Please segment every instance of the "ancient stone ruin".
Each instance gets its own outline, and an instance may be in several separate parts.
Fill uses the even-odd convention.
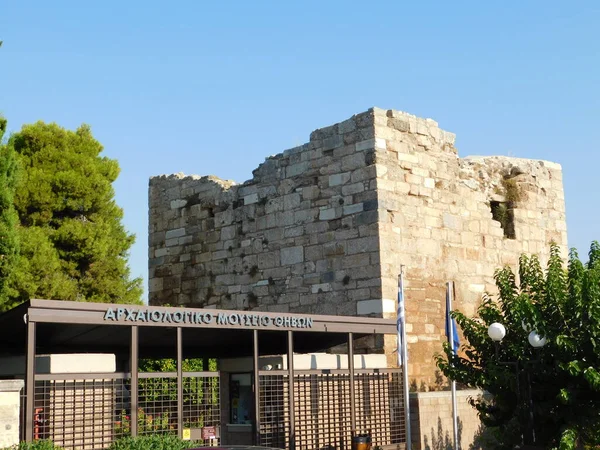
[[[152,177],[149,186],[149,304],[342,315],[395,316],[399,267],[405,266],[407,321],[411,379],[433,384],[435,368],[433,357],[444,338],[445,282],[456,282],[456,308],[472,316],[485,291],[494,292],[493,271],[506,264],[516,265],[521,252],[537,254],[545,261],[551,240],[557,242],[566,253],[567,238],[561,166],[555,163],[506,157],[482,157],[458,158],[454,134],[441,130],[435,121],[392,110],[374,108],[342,122],[313,132],[308,143],[266,159],[253,173],[253,178],[240,185],[211,176],[202,177],[179,174]],[[371,343],[367,351],[387,353],[390,364],[395,363],[396,339]]]

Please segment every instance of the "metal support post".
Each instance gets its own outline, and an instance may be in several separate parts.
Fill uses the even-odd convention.
[[[135,325],[131,327],[130,367],[131,373],[131,411],[130,415],[131,419],[131,436],[136,438],[138,431],[138,395],[139,391],[138,386],[138,367],[139,363],[138,332],[138,326]]]
[[[350,398],[351,420],[351,427],[352,433],[356,433],[356,426],[355,387],[354,359],[353,338],[353,333],[348,333],[348,362],[350,381]]]
[[[183,437],[183,367],[182,369],[183,354],[182,347],[183,349],[182,338],[182,328],[178,326],[177,331],[177,426],[179,439]]]
[[[290,329],[287,333],[288,347],[288,370],[289,392],[289,407],[290,429],[289,428],[290,441],[289,450],[296,450],[295,439],[295,427],[296,423],[295,416],[295,394],[294,367],[293,354],[294,350],[293,341],[293,333]]]
[[[254,445],[260,445],[260,390],[259,367],[259,347],[258,330],[254,329],[253,332],[253,371],[254,417],[254,437],[253,435]]]
[[[29,320],[27,315],[27,327],[26,372],[26,377],[25,390],[26,396],[25,441],[30,443],[33,439],[34,399],[35,393],[35,375],[36,369],[35,365],[36,349],[36,323]]]

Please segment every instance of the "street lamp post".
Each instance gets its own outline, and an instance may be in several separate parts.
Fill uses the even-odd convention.
[[[520,386],[521,366],[518,361],[499,361],[499,345],[506,335],[506,328],[501,323],[492,323],[488,328],[488,335],[494,341],[496,361],[499,364],[510,366],[514,366],[516,377],[517,401],[519,406],[521,403],[521,391]],[[534,426],[534,422],[533,401],[530,375],[528,370],[526,370],[527,380],[527,399],[529,427],[531,443],[535,445],[536,441]],[[541,349],[547,342],[546,338],[541,336],[535,331],[530,331],[528,338],[529,344],[535,349]],[[523,323],[524,330],[529,331],[527,325]],[[521,437],[521,443],[524,444],[524,437],[522,432]],[[539,360],[528,361],[528,363],[534,363]],[[524,366],[527,367],[527,362]]]

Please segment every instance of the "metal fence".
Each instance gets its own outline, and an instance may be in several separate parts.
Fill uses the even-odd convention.
[[[376,372],[367,373],[358,371],[355,376],[357,429],[361,432],[368,432],[372,437],[374,445],[378,445],[382,447],[391,446],[406,442],[406,428],[402,373],[401,369],[382,369]]]
[[[260,445],[275,448],[288,448],[289,438],[289,376],[286,374],[268,374],[259,376],[260,401],[259,405],[260,417],[259,433]]]
[[[76,379],[54,375],[36,375],[33,426],[33,439],[51,439],[56,445],[68,449],[93,449],[106,448],[116,439],[128,435],[130,431],[128,406],[130,396],[127,387],[129,380],[124,374],[104,374],[100,375],[79,375]]]
[[[295,445],[297,450],[311,450],[329,448],[350,450],[352,431],[371,434],[374,446],[394,448],[405,443],[405,419],[401,369],[359,369],[354,373],[354,402],[351,398],[350,373],[346,370],[329,370],[295,371],[294,378]],[[65,449],[90,450],[103,449],[119,438],[131,435],[131,398],[129,373],[109,374],[36,375],[33,424],[34,439],[50,439]],[[163,373],[140,373],[138,383],[137,429],[139,435],[178,433],[178,422],[191,431],[191,438],[205,445],[219,445],[219,438],[206,442],[202,442],[200,430],[206,427],[221,427],[220,372],[184,372],[182,380],[183,392],[183,403],[180,410],[177,403],[178,394],[176,373]],[[260,445],[276,448],[290,448],[290,397],[289,375],[287,371],[259,371],[258,437]],[[351,427],[352,404],[356,422],[356,431]]]
[[[50,439],[57,445],[65,449],[90,450],[103,449],[119,438],[132,435],[130,381],[129,374],[115,373],[111,374],[36,375],[33,420],[33,440]],[[178,433],[177,376],[172,373],[140,373],[138,384],[137,435]],[[219,372],[184,372],[182,381],[183,387],[182,423],[184,428],[199,432],[189,434],[203,444],[200,429],[209,426],[220,427]],[[218,438],[211,441],[212,445],[220,443]]]
[[[356,430],[352,430],[350,417],[352,408],[350,382],[350,373],[346,370],[296,371],[294,377],[295,445],[298,450],[333,448],[341,450],[351,448],[352,431],[371,434],[374,446],[395,447],[406,442],[405,428],[404,401],[401,369],[391,369],[369,370],[355,370],[354,385],[354,408],[356,420]],[[288,448],[290,440],[289,407],[289,378],[285,371],[270,372],[266,371],[259,371],[260,398],[258,430],[260,445],[282,448]]]

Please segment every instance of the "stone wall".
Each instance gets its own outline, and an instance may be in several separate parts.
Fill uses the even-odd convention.
[[[566,232],[561,167],[555,163],[504,157],[458,158],[453,134],[441,130],[434,121],[395,111],[375,108],[340,123],[312,132],[309,143],[268,158],[253,173],[252,179],[240,185],[213,177],[176,175],[151,177],[149,191],[149,304],[325,314],[395,316],[397,276],[401,265],[405,266],[410,378],[432,384],[434,377],[433,353],[440,351],[443,337],[445,281],[456,281],[456,308],[473,315],[484,291],[494,291],[493,272],[504,264],[515,265],[521,252],[538,253],[544,261],[547,257],[549,241],[554,240],[566,251]],[[385,350],[392,365],[397,344],[393,336],[371,345],[376,351]]]
[[[254,179],[241,185],[211,177],[184,176],[179,174],[152,178],[150,182],[149,260],[150,268],[150,305],[170,304],[221,308],[350,315],[372,312],[371,300],[381,301],[381,293],[378,213],[373,144],[374,140],[373,115],[369,111],[334,127],[340,132],[332,135],[325,130],[317,130],[312,134],[310,143],[267,159],[254,173]]]
[[[20,436],[20,428],[21,394],[24,384],[23,380],[0,380],[0,448],[7,448],[14,445],[18,445]]]
[[[410,353],[409,376],[430,383],[434,381],[434,354],[440,351],[444,338],[445,282],[455,281],[456,299],[454,306],[470,317],[474,314],[484,292],[495,292],[493,271],[507,264],[515,267],[522,252],[538,254],[544,262],[548,257],[549,243],[553,240],[560,244],[565,255],[567,241],[561,167],[555,163],[504,157],[475,157],[459,159],[453,144],[453,136],[439,129],[436,122],[417,118],[408,114],[394,111],[375,111],[375,137],[382,145],[376,149],[376,159],[380,249],[382,255],[381,280],[383,298],[392,299],[396,296],[398,268],[405,265],[407,330]],[[500,221],[494,220],[491,209],[491,202],[510,206],[504,212],[511,215],[511,230],[504,230]],[[511,205],[506,201],[516,196],[521,197]]]
[[[450,391],[439,391],[437,392],[419,392],[410,394],[411,424],[411,440],[413,444],[413,449],[417,450],[449,448],[453,448],[453,432],[452,399]],[[477,444],[477,437],[481,430],[481,425],[476,411],[468,402],[469,398],[476,398],[482,395],[481,391],[475,390],[458,390],[457,395],[457,416],[459,448],[465,449],[480,448]]]

